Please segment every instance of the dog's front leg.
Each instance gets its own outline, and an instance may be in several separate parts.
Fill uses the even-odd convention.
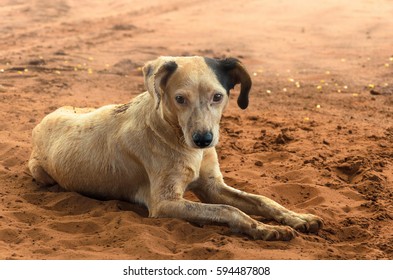
[[[291,226],[293,228],[302,232],[309,232],[316,233],[322,227],[323,223],[319,217],[311,214],[300,214],[287,209],[278,203],[264,196],[251,194],[232,188],[224,183],[219,167],[216,153],[214,149],[210,149],[205,152],[200,172],[200,177],[198,181],[194,182],[190,185],[190,189],[197,195],[202,202],[224,204],[232,205],[250,215],[257,215],[265,218],[274,220],[282,224]]]
[[[233,232],[240,232],[248,235],[255,239],[272,240],[290,240],[296,235],[295,231],[289,227],[273,226],[264,224],[253,219],[243,212],[233,206],[217,204],[207,204],[198,202],[194,202],[183,199],[177,199],[173,200],[163,200],[149,209],[152,217],[165,217],[178,218],[199,223],[215,222],[225,224],[229,226]]]
[[[266,197],[260,195],[256,195],[237,190],[225,184],[225,183],[216,181],[204,184],[204,187],[193,189],[194,193],[199,197],[201,201],[211,203],[228,204],[240,209],[250,215],[254,215],[261,216],[268,219],[274,220],[284,225],[288,225],[297,230],[303,232],[317,233],[323,224],[322,220],[314,215],[310,214],[301,214],[291,211],[274,201]]]

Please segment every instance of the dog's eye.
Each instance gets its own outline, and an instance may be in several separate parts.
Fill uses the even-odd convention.
[[[219,93],[215,93],[217,94],[214,94],[213,98],[213,102],[220,102],[222,100],[223,96],[223,94]]]
[[[179,104],[185,104],[186,101],[184,97],[179,95],[175,97],[176,102]]]

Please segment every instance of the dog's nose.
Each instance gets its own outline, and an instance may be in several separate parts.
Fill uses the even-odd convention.
[[[203,148],[208,147],[211,143],[213,140],[213,134],[210,132],[201,133],[197,132],[192,135],[192,138],[194,142],[198,147]]]

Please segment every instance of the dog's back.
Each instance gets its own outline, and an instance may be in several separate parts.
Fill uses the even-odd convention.
[[[126,155],[122,153],[123,149],[119,146],[122,142],[122,123],[134,125],[137,132],[139,123],[142,127],[144,123],[132,121],[125,122],[121,119],[137,114],[124,114],[134,103],[118,105],[108,105],[98,109],[88,108],[77,108],[68,106],[60,108],[45,117],[33,130],[33,151],[29,163],[30,170],[34,178],[40,183],[44,185],[56,183],[67,189],[95,196],[118,199],[128,199],[136,195],[130,192],[134,188],[129,188],[130,181],[139,186],[146,184],[147,176],[134,156],[125,160]],[[136,98],[136,103],[140,102],[143,97]],[[130,134],[130,141],[134,138]],[[138,175],[134,176],[136,171]]]

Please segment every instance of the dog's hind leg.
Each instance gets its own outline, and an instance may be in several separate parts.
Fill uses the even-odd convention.
[[[53,185],[56,183],[54,179],[48,174],[40,164],[39,159],[38,161],[38,156],[35,151],[33,151],[30,158],[28,163],[28,167],[31,173],[31,174],[36,181],[38,183],[43,186],[48,186]]]

